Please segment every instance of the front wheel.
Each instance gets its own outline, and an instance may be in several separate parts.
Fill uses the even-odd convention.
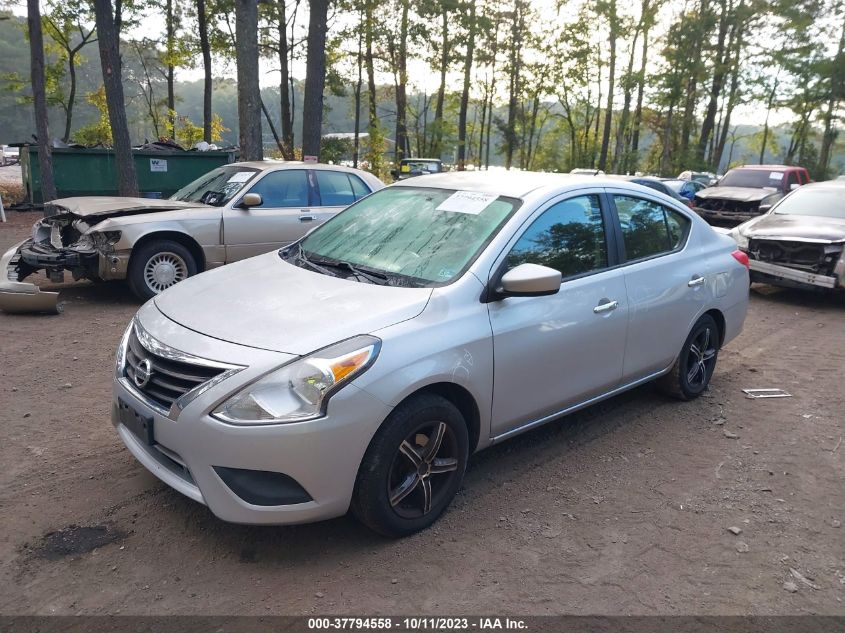
[[[707,388],[715,368],[718,356],[720,335],[718,326],[713,318],[709,315],[705,314],[696,322],[686,340],[677,359],[670,372],[661,378],[658,383],[662,390],[671,395],[683,400],[691,400],[701,395]]]
[[[461,485],[469,453],[467,426],[459,410],[448,400],[436,395],[421,395],[410,400],[393,411],[373,439],[366,453],[358,475],[351,509],[360,521],[375,531],[390,537],[405,536],[426,528],[433,524],[450,503]]]
[[[189,250],[183,244],[170,240],[156,240],[143,245],[132,253],[128,271],[128,281],[133,292],[141,299],[145,301],[198,272],[196,261]]]

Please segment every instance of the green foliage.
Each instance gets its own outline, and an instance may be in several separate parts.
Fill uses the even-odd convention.
[[[102,85],[100,89],[87,95],[86,100],[97,109],[100,115],[99,120],[94,123],[79,128],[74,135],[74,140],[79,143],[90,146],[99,144],[107,146],[111,146],[113,141],[112,136],[112,131],[109,119],[105,89]]]
[[[346,138],[324,137],[321,139],[320,156],[322,162],[337,164],[344,160],[351,160],[354,152],[354,144],[352,139]]]

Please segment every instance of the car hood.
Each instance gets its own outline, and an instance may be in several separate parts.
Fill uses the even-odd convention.
[[[752,220],[740,227],[741,233],[745,236],[756,239],[764,238],[777,239],[785,239],[792,238],[832,242],[845,241],[845,219],[841,219],[817,216],[792,215],[784,214],[771,213]]]
[[[209,206],[200,203],[186,202],[163,199],[154,199],[127,197],[101,196],[89,196],[87,197],[73,197],[54,200],[51,204],[59,207],[76,216],[85,217],[91,216],[104,217],[156,212],[188,208],[205,207]]]
[[[289,264],[273,252],[219,268],[185,280],[155,298],[155,305],[167,317],[185,327],[211,337],[241,345],[298,355],[303,355],[331,344],[361,334],[367,334],[419,315],[425,307],[431,295],[432,289],[383,286],[332,277]]]
[[[695,194],[697,198],[704,199],[722,199],[743,202],[759,201],[768,196],[778,191],[773,188],[767,188],[763,189],[759,188],[735,187],[725,186],[718,186],[703,189]]]

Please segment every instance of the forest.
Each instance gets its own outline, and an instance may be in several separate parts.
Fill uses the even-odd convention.
[[[188,148],[201,140],[240,147],[244,158],[319,156],[322,161],[361,157],[360,165],[384,177],[394,161],[411,156],[440,157],[461,169],[499,165],[509,168],[556,171],[588,166],[608,172],[674,175],[685,168],[718,172],[741,162],[801,164],[818,180],[843,173],[845,143],[839,133],[845,96],[845,0],[541,0],[291,0],[284,2],[249,0],[28,0],[26,7],[7,3],[0,15],[0,143],[30,140],[47,123],[51,139],[119,147],[167,137]],[[349,139],[322,138],[330,132],[353,132]]]

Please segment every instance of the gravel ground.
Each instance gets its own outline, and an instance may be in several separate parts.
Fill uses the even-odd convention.
[[[236,526],[220,522],[204,508],[164,486],[142,468],[122,446],[108,420],[113,349],[138,304],[122,284],[67,284],[59,286],[66,313],[59,316],[0,316],[0,507],[4,525],[0,542],[0,612],[6,614],[300,614],[323,613],[392,614],[845,614],[845,449],[844,445],[845,298],[755,286],[745,332],[722,351],[710,393],[692,403],[674,403],[645,386],[474,456],[459,498],[435,528],[401,541],[381,540],[349,518],[289,528]],[[37,214],[13,213],[9,224],[0,225],[0,250],[25,237]],[[780,387],[792,392],[792,399],[749,400],[741,388]]]

